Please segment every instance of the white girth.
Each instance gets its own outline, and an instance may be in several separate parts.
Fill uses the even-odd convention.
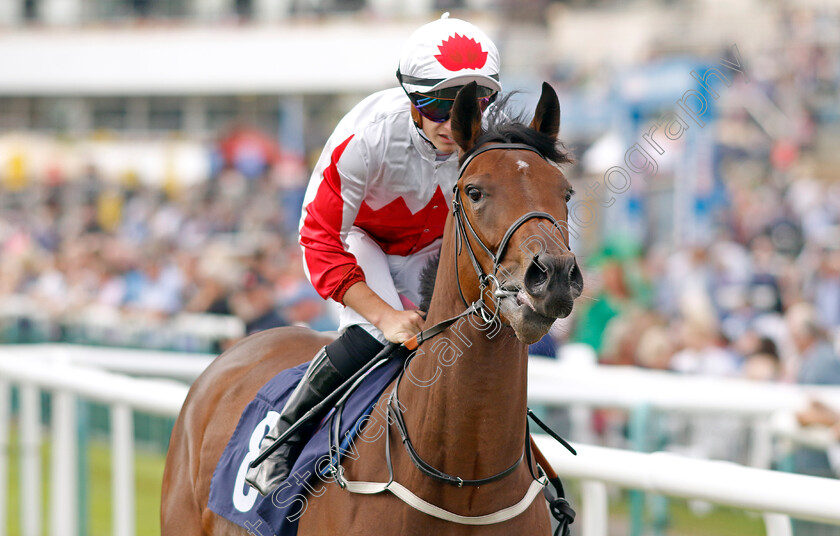
[[[336,405],[336,411],[330,431],[329,440],[335,461],[330,464],[331,472],[337,484],[351,493],[364,494],[376,494],[389,491],[409,506],[428,515],[444,520],[465,525],[489,525],[503,522],[518,516],[530,507],[534,500],[548,484],[548,477],[543,474],[532,482],[522,499],[515,504],[490,514],[475,516],[465,516],[451,512],[424,500],[405,487],[394,480],[390,454],[390,432],[385,432],[385,455],[389,473],[389,482],[349,481],[344,477],[344,468],[340,462],[340,453],[339,442],[335,441],[340,435],[343,403],[356,386],[373,370],[386,361],[381,361],[355,382]],[[391,395],[392,396],[400,384],[398,380]]]
[[[512,519],[525,511],[548,483],[547,477],[543,476],[537,480],[533,480],[526,493],[520,501],[515,504],[492,513],[478,516],[465,516],[454,513],[427,502],[396,481],[384,482],[349,481],[344,478],[344,469],[340,465],[336,480],[341,487],[352,493],[365,494],[377,494],[385,491],[389,491],[411,507],[426,514],[443,520],[466,525],[487,525],[499,523]]]

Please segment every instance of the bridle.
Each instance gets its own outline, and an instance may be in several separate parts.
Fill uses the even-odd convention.
[[[500,301],[511,292],[503,289],[497,277],[498,272],[509,242],[516,231],[529,220],[537,218],[549,220],[553,226],[557,226],[557,220],[548,213],[540,211],[531,211],[521,216],[508,227],[495,253],[479,237],[463,208],[459,184],[471,162],[479,155],[494,150],[527,150],[544,157],[535,147],[521,143],[495,143],[481,147],[467,156],[460,166],[458,179],[453,187],[453,213],[456,230],[455,265],[455,277],[461,299],[467,308],[464,313],[453,318],[457,319],[468,314],[478,314],[484,322],[489,324],[497,319],[500,311]],[[506,469],[492,476],[480,479],[470,480],[447,474],[432,466],[420,457],[414,448],[407,431],[398,397],[398,390],[402,377],[402,373],[398,378],[393,390],[388,399],[388,413],[393,419],[410,458],[416,467],[426,476],[445,483],[459,486],[479,486],[496,481],[512,473],[526,457],[530,458],[527,426],[525,448],[519,459]],[[477,276],[479,284],[479,298],[471,304],[466,300],[460,283],[458,261],[462,247],[465,247]],[[492,272],[485,273],[471,245],[467,232],[469,232],[484,252],[492,261]],[[492,314],[483,299],[485,289],[491,285],[495,286],[494,293],[495,303]],[[445,323],[450,326],[454,319],[449,319],[423,332],[429,331]]]
[[[509,242],[516,231],[529,220],[537,218],[546,219],[566,237],[563,228],[551,214],[539,211],[531,211],[521,216],[508,227],[495,253],[481,240],[465,212],[461,200],[461,191],[459,184],[470,163],[479,155],[492,150],[525,150],[533,152],[546,159],[535,147],[521,143],[493,143],[482,147],[469,154],[460,165],[458,179],[453,187],[452,211],[456,228],[455,235],[455,274],[459,295],[466,308],[463,312],[422,331],[401,344],[411,351],[416,350],[421,343],[439,334],[462,318],[474,314],[480,317],[485,324],[490,324],[499,317],[501,300],[518,292],[504,289],[498,279],[498,272]],[[479,283],[479,297],[471,303],[465,297],[459,276],[459,259],[461,250],[465,246]],[[492,272],[485,273],[473,249],[467,231],[492,261]],[[492,311],[484,301],[484,292],[490,285],[494,285],[493,294],[494,302]]]
[[[498,317],[501,299],[517,292],[503,289],[498,279],[498,272],[509,242],[516,231],[529,220],[537,218],[550,221],[551,225],[563,231],[554,217],[546,212],[532,211],[521,216],[508,227],[495,253],[479,237],[463,208],[459,183],[470,163],[479,155],[492,150],[525,150],[533,152],[546,159],[537,149],[529,145],[520,143],[496,143],[481,147],[469,155],[460,166],[458,179],[453,188],[453,214],[456,228],[455,267],[455,277],[461,299],[465,306],[470,307],[462,289],[459,274],[458,261],[462,247],[466,244],[466,249],[478,279],[479,287],[479,299],[471,305],[476,306],[480,301],[484,306],[477,306],[477,312],[485,323],[493,322]],[[485,273],[481,266],[471,245],[467,232],[471,234],[474,240],[492,261],[492,273]],[[495,300],[492,316],[483,301],[484,292],[490,285],[494,285],[493,294]]]
[[[448,474],[434,467],[419,456],[409,437],[398,396],[398,389],[408,364],[406,363],[387,399],[388,422],[396,426],[409,457],[421,473],[435,480],[459,487],[484,485],[501,479],[509,475],[527,458],[533,481],[526,495],[516,504],[492,514],[471,517],[458,515],[424,501],[394,480],[390,449],[390,433],[385,432],[385,453],[389,479],[387,483],[347,481],[340,463],[340,416],[344,401],[364,377],[357,379],[336,405],[335,419],[329,435],[331,457],[330,472],[340,487],[356,493],[371,494],[389,491],[414,508],[433,516],[453,522],[469,525],[488,525],[511,519],[526,510],[540,490],[545,493],[551,505],[551,512],[561,522],[556,533],[566,534],[568,525],[574,518],[574,512],[565,500],[562,485],[552,480],[559,494],[556,499],[545,487],[549,481],[538,467],[539,475],[535,474],[531,462],[530,434],[526,416],[525,445],[522,455],[510,466],[497,474],[482,479],[466,479]],[[532,211],[521,216],[508,227],[495,253],[478,236],[462,205],[459,183],[469,165],[478,156],[491,150],[528,150],[545,158],[535,147],[520,143],[494,143],[482,147],[467,156],[460,167],[458,179],[453,188],[453,214],[456,227],[455,274],[460,297],[466,307],[465,311],[422,331],[403,344],[408,350],[415,350],[422,342],[439,334],[463,317],[476,314],[487,324],[498,319],[501,300],[510,294],[518,292],[503,289],[497,277],[498,272],[509,242],[516,231],[530,219],[546,219],[563,232],[555,218],[546,212]],[[458,259],[465,246],[479,282],[479,297],[469,304],[463,292],[459,276]],[[485,273],[472,247],[468,232],[492,262],[492,272]],[[528,411],[536,423],[557,439],[574,454],[575,450]],[[493,285],[494,306],[492,312],[484,301],[484,290]],[[382,360],[371,368],[368,373],[386,361]]]

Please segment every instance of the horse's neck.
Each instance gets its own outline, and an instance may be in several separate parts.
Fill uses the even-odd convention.
[[[524,447],[526,410],[527,346],[518,341],[510,328],[501,326],[498,320],[488,325],[475,316],[462,319],[443,333],[423,344],[409,365],[400,387],[400,402],[404,407],[406,424],[411,438],[421,457],[439,469],[464,478],[476,479],[490,476],[508,467],[522,454]],[[426,327],[463,312],[465,308],[459,297],[453,265],[444,253],[441,259],[434,295],[429,309]]]

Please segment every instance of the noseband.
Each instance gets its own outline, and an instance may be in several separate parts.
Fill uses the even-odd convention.
[[[532,211],[523,215],[511,224],[503,236],[496,253],[493,253],[477,234],[466,213],[460,200],[461,194],[459,183],[469,165],[478,155],[493,150],[525,150],[533,152],[546,159],[537,149],[527,144],[515,143],[498,143],[484,146],[469,155],[460,166],[458,180],[453,188],[453,212],[456,229],[455,277],[461,299],[465,306],[476,308],[483,321],[489,323],[496,319],[499,313],[501,299],[515,292],[503,289],[497,277],[498,272],[509,242],[515,232],[527,221],[537,218],[548,220],[565,235],[555,218],[546,212]],[[479,281],[479,299],[470,306],[464,295],[459,277],[458,260],[464,243]],[[492,272],[488,274],[484,272],[468,239],[467,230],[493,263]],[[495,300],[494,309],[491,314],[484,303],[483,298],[484,291],[491,283],[495,288],[493,292]]]

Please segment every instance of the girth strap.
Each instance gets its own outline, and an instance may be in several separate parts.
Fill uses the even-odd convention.
[[[464,516],[446,510],[430,503],[417,496],[404,486],[395,481],[383,482],[345,481],[344,488],[353,493],[364,494],[377,494],[385,491],[389,491],[401,500],[413,508],[426,514],[443,520],[466,525],[487,525],[499,523],[512,519],[526,511],[548,483],[548,478],[544,476],[538,480],[532,482],[523,498],[515,504],[497,511],[491,514],[476,516]]]

